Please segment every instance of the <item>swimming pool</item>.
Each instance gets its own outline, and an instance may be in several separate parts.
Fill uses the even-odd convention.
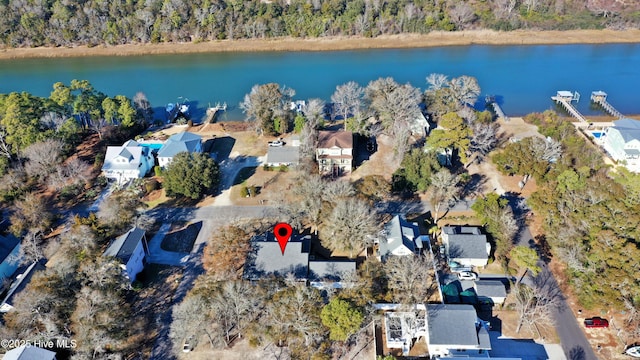
[[[604,135],[604,133],[602,132],[591,132],[591,133],[594,138],[598,139]]]
[[[153,150],[159,150],[165,144],[161,143],[140,143],[140,146],[147,147]]]

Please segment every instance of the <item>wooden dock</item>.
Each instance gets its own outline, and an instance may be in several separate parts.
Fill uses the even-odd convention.
[[[594,91],[591,95],[591,101],[596,104],[602,107],[606,112],[615,117],[622,120],[625,116],[614,108],[611,104],[607,102],[607,94],[603,91]]]
[[[490,105],[493,109],[498,119],[504,119],[505,121],[509,121],[509,119],[505,114],[499,105],[495,100],[495,96],[486,96],[485,101],[487,105]]]
[[[552,96],[551,99],[562,106],[569,114],[577,119],[582,122],[588,122],[586,119],[572,104],[573,101],[579,102],[580,94],[576,92],[572,93],[568,91],[558,91],[556,96]]]
[[[206,123],[214,123],[217,115],[220,112],[226,111],[227,107],[227,106],[226,102],[222,104],[222,105],[218,103],[213,107],[208,107],[206,113]]]

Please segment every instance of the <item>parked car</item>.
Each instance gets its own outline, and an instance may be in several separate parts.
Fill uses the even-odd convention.
[[[604,319],[600,317],[591,317],[593,318],[588,318],[584,320],[584,323],[585,327],[590,328],[606,328],[610,325],[607,319]]]
[[[477,274],[471,271],[462,271],[457,274],[459,280],[468,280],[473,281],[477,280]]]
[[[636,345],[631,345],[626,348],[625,353],[625,354],[635,358],[640,358],[640,345],[634,344]]]
[[[284,144],[284,142],[280,140],[275,140],[277,141],[271,141],[267,144],[271,147],[282,147]]]

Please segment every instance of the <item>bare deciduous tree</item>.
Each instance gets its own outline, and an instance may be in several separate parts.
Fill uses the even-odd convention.
[[[274,133],[273,121],[275,117],[286,117],[289,112],[289,108],[291,100],[295,93],[293,89],[282,87],[276,83],[270,83],[262,85],[254,85],[249,93],[245,95],[244,100],[240,103],[240,107],[246,115],[246,121],[255,121],[257,129],[263,133],[272,134]]]
[[[23,150],[23,156],[27,158],[27,161],[25,165],[25,170],[30,177],[37,177],[44,178],[54,171],[58,164],[60,163],[62,152],[64,145],[61,141],[53,139],[48,139],[41,142],[34,143]]]
[[[447,86],[448,82],[448,78],[445,74],[432,73],[426,77],[426,81],[429,86],[429,90],[432,91],[436,91],[441,89],[446,86]]]
[[[332,115],[335,120],[336,115],[340,115],[345,120],[350,117],[359,117],[362,109],[363,103],[364,89],[353,80],[342,85],[337,86],[335,91],[331,97],[331,100],[333,104]]]
[[[457,29],[464,29],[468,27],[476,18],[474,10],[467,2],[459,2],[450,9],[449,14],[451,19],[456,26]]]
[[[153,110],[151,105],[146,96],[143,92],[137,92],[133,98],[134,105],[140,116],[138,118],[144,119],[146,124],[150,124],[153,120]]]
[[[448,169],[443,168],[431,177],[431,185],[429,191],[430,195],[429,199],[434,209],[434,220],[436,223],[439,219],[439,214],[442,206],[449,206],[451,202],[455,200],[461,190],[459,176],[452,174]]]
[[[464,75],[451,80],[449,85],[452,90],[454,96],[460,105],[473,107],[477,99],[481,92],[479,85],[476,78],[469,76]]]
[[[479,160],[481,159],[493,150],[499,141],[498,134],[498,125],[493,123],[489,124],[475,123],[471,127],[472,133],[470,141],[470,151],[477,154]]]
[[[12,158],[11,145],[7,143],[6,138],[7,134],[5,129],[4,128],[0,126],[0,156],[5,156],[3,157]]]
[[[537,159],[543,161],[552,162],[558,159],[562,154],[562,147],[561,143],[551,138],[542,139],[540,138],[533,138],[531,144],[531,150],[534,154]]]
[[[551,276],[549,272],[544,272],[534,279],[531,287],[523,284],[518,284],[513,287],[513,291],[515,300],[515,308],[519,318],[516,331],[518,334],[522,327],[527,326],[532,332],[539,326],[547,326],[552,325],[554,320],[552,315],[553,311],[558,305],[562,295],[556,284],[551,280]]]
[[[46,113],[40,118],[40,122],[45,128],[53,130],[57,132],[62,125],[64,124],[65,120],[64,116],[56,112],[51,111]]]
[[[424,303],[429,301],[429,297],[437,291],[437,286],[433,280],[434,276],[433,261],[429,258],[422,256],[392,256],[384,265],[389,290],[391,291],[394,301],[404,304],[409,304]]]
[[[371,209],[367,203],[357,198],[351,198],[345,201],[338,202],[334,208],[332,213],[326,220],[320,232],[320,239],[322,244],[333,251],[344,252],[351,258],[355,257],[357,254],[368,246],[369,237],[378,233],[379,225],[376,214]]]
[[[16,236],[20,236],[27,229],[37,232],[43,232],[48,229],[51,224],[51,215],[47,208],[47,205],[44,198],[34,193],[27,193],[22,200],[16,201],[14,205],[17,210],[10,216],[11,226],[11,230]]]

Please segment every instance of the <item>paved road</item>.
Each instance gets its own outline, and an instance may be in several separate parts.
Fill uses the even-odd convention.
[[[568,305],[564,296],[558,287],[558,283],[553,274],[548,268],[544,262],[539,261],[539,265],[543,268],[539,275],[538,273],[538,278],[545,279],[546,285],[554,289],[558,289],[558,293],[560,296],[558,307],[554,309],[553,314],[556,330],[560,339],[561,345],[568,360],[596,360],[598,359],[589,343],[581,326]],[[519,234],[517,245],[529,246],[533,238],[528,226],[525,226]]]

